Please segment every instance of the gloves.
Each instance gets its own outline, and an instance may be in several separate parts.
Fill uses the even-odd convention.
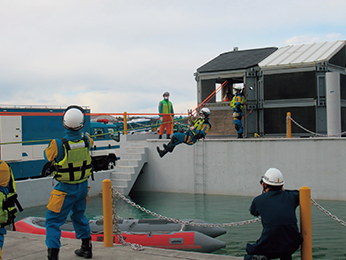
[[[192,132],[193,130],[194,132],[195,128],[194,126],[190,126],[189,128]]]

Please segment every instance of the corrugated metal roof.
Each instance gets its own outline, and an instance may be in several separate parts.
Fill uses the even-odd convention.
[[[277,50],[277,47],[270,47],[266,48],[232,51],[220,54],[220,55],[197,69],[197,72],[201,73],[212,72],[226,71],[235,70],[246,69],[258,65],[258,63],[271,54]]]
[[[336,41],[332,42],[316,43],[311,44],[293,45],[288,46],[280,48],[269,56],[260,62],[259,65],[262,69],[266,69],[278,67],[302,67],[307,66],[326,61],[333,57],[346,43],[346,41]]]

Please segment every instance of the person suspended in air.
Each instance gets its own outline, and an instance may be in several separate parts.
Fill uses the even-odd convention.
[[[184,133],[178,132],[174,133],[169,143],[163,145],[164,149],[162,150],[157,146],[157,150],[161,159],[167,152],[173,152],[174,148],[179,144],[184,143],[188,145],[192,145],[196,143],[200,139],[205,138],[205,137],[211,129],[211,125],[209,121],[210,111],[208,108],[202,108],[199,112],[199,117],[194,120],[189,122],[190,125],[188,130]]]

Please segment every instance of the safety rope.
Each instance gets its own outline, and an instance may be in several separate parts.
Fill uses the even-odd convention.
[[[315,136],[326,137],[340,137],[340,135],[346,134],[346,131],[339,134],[333,135],[327,135],[318,133],[311,131],[304,127],[293,119],[291,116],[287,115],[286,120],[286,131],[287,129],[287,122],[289,118],[292,122],[305,131]]]
[[[161,125],[166,124],[178,122],[187,119],[191,118],[193,113],[197,111],[198,108],[202,109],[205,105],[205,104],[209,102],[211,98],[215,96],[222,88],[228,84],[228,81],[226,80],[202,102],[194,109],[189,111],[189,115],[187,118],[175,119],[171,121],[160,123],[148,125],[144,125],[134,128],[130,125],[130,130],[128,129],[130,131],[134,131],[147,128],[151,128],[152,129]],[[24,141],[6,142],[0,143],[0,145],[20,144],[31,143],[36,143],[41,142],[48,143],[52,141],[54,139],[45,139],[43,140],[34,140]],[[91,135],[91,137],[105,136],[106,135],[111,134],[120,133],[124,132],[124,130],[120,130],[118,131],[110,132],[99,134]],[[249,115],[252,111],[252,109],[249,113]],[[139,125],[141,124],[137,123],[135,123]],[[11,112],[7,112],[5,113],[9,113]]]
[[[190,112],[191,114],[192,115],[195,111],[197,115],[197,109],[202,109],[205,105],[207,103],[224,87],[228,84],[228,81],[227,80],[225,81],[214,91],[203,101],[194,109]]]
[[[163,124],[167,124],[171,122],[179,122],[184,120],[188,118],[181,118],[179,119],[175,119],[172,121],[168,122],[160,123],[149,125],[143,125],[135,128],[131,128],[131,132],[132,131],[138,130],[146,128],[151,128],[157,126],[159,126]],[[10,142],[6,142],[0,143],[0,145],[4,145],[26,143],[31,143],[46,142],[48,143],[52,141],[54,139],[46,139],[42,140],[36,140],[22,141]],[[118,133],[123,133],[124,131],[125,130],[120,130],[118,131],[110,132],[99,134],[89,135],[92,137],[97,137],[101,136],[110,135]]]

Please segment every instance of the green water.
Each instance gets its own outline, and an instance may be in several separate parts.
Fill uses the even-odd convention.
[[[253,198],[251,197],[208,195],[201,195],[168,193],[144,192],[138,193],[131,193],[131,199],[138,204],[154,212],[170,217],[182,219],[187,219],[191,218],[202,219],[212,223],[228,223],[251,219],[254,218],[249,214],[248,209]],[[313,259],[346,259],[346,249],[345,245],[346,235],[346,227],[333,220],[315,207],[312,205],[312,225],[313,247]],[[217,238],[227,243],[226,248],[214,252],[214,254],[241,256],[245,255],[245,247],[248,242],[253,243],[259,238],[262,228],[260,222],[246,225],[227,228],[227,233]],[[117,202],[117,207],[118,215],[123,218],[154,218],[149,215],[133,207],[121,200]],[[317,200],[318,203],[335,215],[346,221],[346,201],[321,201]],[[91,197],[87,209],[86,214],[89,219],[96,219],[102,217],[102,199],[99,197]],[[39,207],[28,208],[23,212],[18,214],[18,219],[31,216],[45,217],[46,208],[43,206]],[[293,259],[300,259],[300,250],[293,255]]]

